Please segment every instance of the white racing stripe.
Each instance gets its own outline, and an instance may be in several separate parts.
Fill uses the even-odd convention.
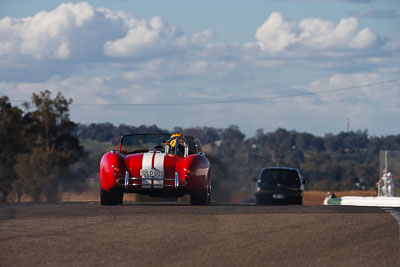
[[[145,170],[150,170],[152,167],[152,161],[153,153],[145,153],[144,155],[143,153],[142,165],[142,169]],[[142,179],[142,188],[151,188],[151,178],[150,178],[144,179]],[[142,174],[142,178],[147,178],[144,176]]]
[[[156,153],[155,155],[154,164],[154,168],[160,170],[160,171],[164,171],[164,160],[165,154],[163,153]],[[154,188],[163,188],[163,179],[159,179],[161,180],[154,180]],[[164,177],[160,177],[158,178],[162,178]]]
[[[151,152],[143,154],[142,165],[142,170],[147,170],[156,169],[160,171],[164,171],[164,163],[165,153],[160,153]],[[151,188],[152,181],[152,177],[150,177],[142,175],[142,188]],[[163,188],[163,179],[154,179],[153,184],[155,189],[156,188]],[[153,155],[154,157],[154,166],[152,165],[153,163]],[[157,178],[164,178],[162,177],[154,177]]]

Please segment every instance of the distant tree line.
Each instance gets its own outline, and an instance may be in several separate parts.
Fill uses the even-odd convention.
[[[164,130],[159,128],[155,125],[148,126],[142,125],[138,127],[125,125],[126,124],[120,124],[119,126],[115,126],[111,123],[107,122],[105,123],[92,123],[88,125],[83,124],[79,124],[77,134],[80,140],[95,140],[101,142],[106,142],[115,141],[115,137],[116,138],[126,134],[135,133],[139,134],[142,133],[169,133],[169,130]]]
[[[261,168],[268,166],[284,166],[297,167],[310,182],[306,188],[310,190],[330,190],[373,189],[379,177],[379,151],[384,150],[400,150],[400,135],[377,137],[369,136],[367,131],[346,132],[317,136],[307,133],[277,129],[273,132],[264,132],[261,128],[253,137],[247,137],[236,125],[225,128],[201,127],[187,128],[175,127],[172,131],[159,128],[155,125],[147,126],[131,126],[124,124],[117,126],[111,123],[76,124],[69,119],[69,106],[73,100],[67,100],[59,93],[53,99],[49,91],[33,94],[30,102],[24,103],[23,109],[12,105],[7,96],[0,97],[0,195],[4,202],[10,193],[18,200],[22,194],[28,195],[35,201],[55,201],[59,199],[60,191],[85,190],[85,182],[89,176],[98,181],[99,175],[99,162],[103,154],[115,143],[116,137],[126,134],[137,133],[173,133],[178,132],[198,138],[212,165],[212,187],[214,200],[229,201],[231,193],[235,191],[251,193],[254,188],[252,178],[257,176]],[[97,149],[83,149],[89,144]]]

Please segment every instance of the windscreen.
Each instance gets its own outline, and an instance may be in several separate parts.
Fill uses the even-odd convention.
[[[121,153],[125,154],[140,153],[151,151],[158,151],[165,152],[165,143],[171,136],[167,134],[136,134],[134,135],[126,135],[122,137],[121,142]],[[189,147],[189,154],[192,154],[196,152],[196,148],[195,143],[192,137],[185,137],[188,143]]]
[[[279,183],[280,184],[290,186],[288,185],[293,185],[297,186],[300,185],[300,178],[298,172],[295,170],[272,169],[271,169],[267,169],[263,171],[261,178],[262,183],[271,184],[275,184]]]

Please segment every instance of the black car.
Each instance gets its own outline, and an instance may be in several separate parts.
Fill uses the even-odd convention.
[[[302,205],[303,201],[304,191],[303,183],[308,182],[302,179],[300,172],[297,168],[281,167],[268,167],[262,169],[258,178],[253,179],[256,183],[256,189],[255,196],[257,205],[264,204],[276,204],[280,203],[285,204],[295,204]]]

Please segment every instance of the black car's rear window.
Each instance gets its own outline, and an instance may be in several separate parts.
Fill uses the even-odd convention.
[[[264,183],[279,183],[285,185],[300,185],[300,178],[298,172],[294,170],[273,169],[267,169],[262,172],[261,178],[261,182]]]

